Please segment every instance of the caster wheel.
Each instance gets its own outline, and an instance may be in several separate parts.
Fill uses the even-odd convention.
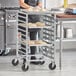
[[[40,65],[43,65],[45,62],[46,61],[40,61]]]
[[[52,63],[49,64],[49,69],[54,70],[56,68],[56,64]]]
[[[28,71],[29,67],[28,65],[23,64],[22,67],[23,72],[24,71]]]
[[[6,49],[5,54],[4,52],[4,56],[5,56],[9,55],[10,51],[10,49]]]
[[[15,59],[13,59],[12,62],[13,65],[16,66],[19,64],[19,60]]]
[[[26,59],[24,57],[23,59],[23,64],[27,63],[26,62]]]
[[[0,56],[3,56],[5,52],[5,50],[0,50]]]

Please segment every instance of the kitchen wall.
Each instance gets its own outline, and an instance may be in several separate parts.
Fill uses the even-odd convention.
[[[63,5],[64,1],[65,0],[44,0],[42,1],[46,1],[46,8],[49,9],[53,8],[54,7],[59,7]],[[74,3],[76,3],[76,0],[68,0],[68,2],[69,4]]]
[[[53,8],[54,7],[58,7],[58,6],[60,2],[59,0],[46,0],[46,8],[49,9]]]
[[[68,0],[68,4],[76,3],[76,0]],[[59,0],[61,1],[61,5],[63,5],[63,1],[65,0]]]

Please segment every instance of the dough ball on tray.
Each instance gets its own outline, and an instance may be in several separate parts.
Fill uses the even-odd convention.
[[[45,26],[45,23],[41,22],[36,22],[36,25],[39,26]]]
[[[36,24],[34,23],[28,23],[28,26],[31,27],[36,27]]]

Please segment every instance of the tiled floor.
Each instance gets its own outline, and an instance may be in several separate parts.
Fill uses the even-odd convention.
[[[14,67],[13,67],[11,63],[12,57],[7,57],[3,58],[5,57],[0,57],[0,76],[76,76],[76,51],[74,51],[70,50],[72,51],[67,50],[69,51],[64,51],[63,54],[62,59],[63,57],[62,64],[62,69],[60,72],[59,67],[59,62],[58,64],[59,59],[59,55],[57,51],[56,56],[56,63],[57,67],[54,71],[50,70],[49,71],[48,65],[50,60],[48,60],[50,59],[46,60],[46,63],[43,65],[30,65],[30,67],[28,71],[27,72],[23,72],[21,69],[21,62],[18,66]]]

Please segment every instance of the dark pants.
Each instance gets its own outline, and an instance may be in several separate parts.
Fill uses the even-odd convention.
[[[38,33],[40,29],[29,29],[30,35],[30,40],[37,40],[38,38],[37,37],[37,33]],[[36,52],[36,46],[32,46],[31,48],[30,46],[31,54],[35,54]],[[36,57],[32,56],[31,59],[34,59]]]
[[[30,40],[37,40],[36,36],[38,31],[41,29],[29,29],[30,35]],[[40,17],[37,15],[29,15],[28,18],[28,22],[30,22],[35,23],[40,21]],[[31,52],[31,54],[35,54],[36,52],[36,46],[32,46],[31,48],[30,46]],[[33,57],[32,55],[31,59],[35,58]]]
[[[28,18],[28,22],[32,22],[33,23],[41,21],[40,20],[40,16],[38,15],[29,15]]]

